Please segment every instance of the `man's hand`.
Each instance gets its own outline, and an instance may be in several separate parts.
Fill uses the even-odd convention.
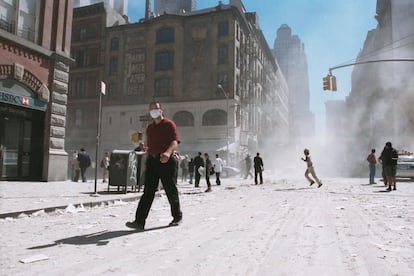
[[[166,153],[168,152],[163,152],[165,153],[160,154],[160,162],[163,163],[167,163],[170,157],[170,154]]]

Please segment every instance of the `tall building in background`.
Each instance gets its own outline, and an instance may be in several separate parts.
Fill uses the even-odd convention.
[[[289,89],[289,111],[290,133],[290,138],[293,143],[295,143],[305,138],[311,137],[314,135],[315,123],[314,115],[310,110],[310,97],[308,75],[307,57],[306,56],[304,46],[297,35],[292,35],[291,29],[288,25],[284,24],[277,30],[277,36],[274,42],[273,55],[277,60],[287,81]]]
[[[0,1],[0,180],[53,181],[67,180],[68,155],[65,149],[67,99],[69,76],[69,66],[73,61],[70,57],[70,53],[72,18],[72,0],[41,0],[35,1],[16,0],[12,1]]]
[[[156,16],[160,15],[164,13],[171,14],[181,14],[191,12],[196,10],[196,0],[154,0],[154,12]]]
[[[80,7],[87,6],[99,3],[104,3],[110,6],[111,7],[120,14],[123,15],[127,15],[128,13],[128,0],[73,0],[73,7],[76,8]]]

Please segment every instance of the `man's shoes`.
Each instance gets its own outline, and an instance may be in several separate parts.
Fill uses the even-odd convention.
[[[393,190],[396,190],[396,186],[395,187],[394,185]]]
[[[182,220],[182,218],[178,218],[180,219],[173,219],[169,224],[170,227],[175,226],[177,226],[181,224]]]
[[[312,186],[315,182],[316,181],[311,181],[310,186]]]
[[[387,191],[391,191],[391,187],[389,187],[385,190]]]
[[[318,184],[318,188],[319,188],[324,184],[320,183]]]
[[[126,224],[125,225],[130,228],[137,230],[135,231],[143,232],[144,230],[144,225],[141,224],[135,221],[131,222],[126,222]]]
[[[209,188],[204,191],[206,192],[211,192],[212,190],[213,189]]]

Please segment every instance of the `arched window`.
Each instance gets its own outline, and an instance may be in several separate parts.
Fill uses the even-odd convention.
[[[193,114],[187,111],[178,111],[180,112],[176,112],[173,117],[173,121],[175,122],[177,126],[194,126],[194,118]]]
[[[224,111],[220,109],[211,109],[213,110],[209,110],[203,114],[202,123],[203,126],[213,126],[226,125],[227,123],[227,113]]]

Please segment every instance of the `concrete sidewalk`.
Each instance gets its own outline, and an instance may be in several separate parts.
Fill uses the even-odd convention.
[[[132,192],[130,186],[126,194],[122,191],[117,191],[117,186],[111,186],[108,192],[108,183],[102,183],[102,179],[98,179],[96,193],[95,192],[95,180],[89,180],[85,183],[81,182],[73,182],[69,180],[56,182],[31,182],[9,181],[0,181],[0,218],[12,217],[16,217],[23,213],[26,214],[31,214],[41,210],[48,212],[52,212],[58,209],[65,209],[68,205],[73,205],[76,207],[80,205],[92,207],[98,205],[121,200],[124,201],[133,201],[139,199],[142,193],[142,188],[140,192]]]

